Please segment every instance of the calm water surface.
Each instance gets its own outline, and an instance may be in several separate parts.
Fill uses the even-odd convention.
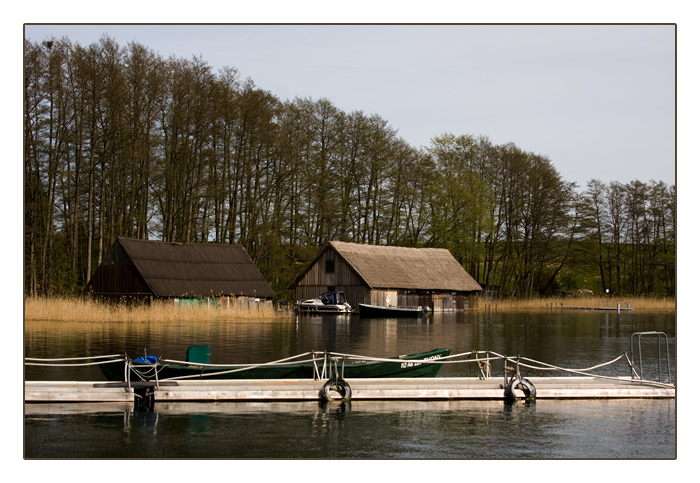
[[[355,401],[348,403],[159,403],[150,411],[117,404],[25,404],[25,458],[35,458],[519,458],[674,458],[676,454],[676,400],[541,401],[508,405],[498,401],[379,402]],[[505,355],[520,355],[564,367],[581,368],[608,361],[630,350],[630,334],[650,330],[666,332],[670,339],[672,375],[675,379],[675,314],[622,314],[599,312],[530,312],[521,314],[495,313],[434,314],[423,320],[384,319],[368,320],[351,317],[318,317],[208,323],[128,324],[27,322],[25,329],[25,356],[53,358],[126,353],[133,357],[146,353],[181,360],[190,344],[211,344],[211,363],[240,362],[264,362],[314,350],[325,350],[386,357],[450,346],[457,353],[489,349]],[[26,380],[103,380],[99,368],[68,369],[25,367]],[[645,377],[656,377],[656,348],[644,345]],[[474,375],[460,364],[445,367],[440,376]],[[624,363],[617,363],[602,372],[613,375],[629,375]]]

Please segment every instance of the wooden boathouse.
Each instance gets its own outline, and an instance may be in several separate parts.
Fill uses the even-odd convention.
[[[481,287],[457,261],[447,249],[379,246],[330,241],[297,278],[291,286],[295,291],[295,298],[299,301],[315,297],[326,291],[343,291],[350,305],[357,307],[359,303],[384,306],[427,306],[435,312],[464,310],[470,307],[469,299],[482,291]]]
[[[86,286],[86,293],[96,298],[116,300],[171,300],[180,303],[195,303],[204,299],[209,301],[223,299],[229,302],[234,299],[251,303],[259,302],[270,305],[275,294],[243,247],[234,245],[175,243],[133,239],[118,237],[114,244]]]

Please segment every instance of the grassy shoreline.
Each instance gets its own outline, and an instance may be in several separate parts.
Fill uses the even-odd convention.
[[[206,305],[190,307],[176,306],[170,303],[155,303],[151,305],[141,305],[107,304],[87,299],[53,298],[29,298],[24,299],[24,321],[106,322],[122,322],[129,323],[154,322],[165,323],[186,320],[194,322],[200,322],[279,318],[292,316],[292,311],[277,311],[270,305],[233,305],[229,307],[211,307]],[[616,308],[619,303],[623,309],[629,305],[636,312],[676,312],[676,302],[674,298],[620,297],[593,297],[554,298],[536,298],[520,300],[509,300],[479,299],[473,309],[480,312],[498,311],[561,310],[573,307],[597,308],[601,307]]]

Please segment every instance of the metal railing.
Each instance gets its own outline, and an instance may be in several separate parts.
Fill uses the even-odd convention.
[[[665,382],[671,382],[671,371],[668,336],[664,332],[650,331],[632,333],[630,337],[630,345],[631,369],[633,378],[644,379],[642,349],[642,338],[645,336],[656,336],[657,342],[657,359],[658,381],[662,383],[662,343],[661,338],[665,339],[666,369],[666,378]],[[638,374],[635,370],[635,351],[638,356]],[[635,347],[635,339],[637,343]]]

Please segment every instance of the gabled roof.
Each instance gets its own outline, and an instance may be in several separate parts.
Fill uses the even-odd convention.
[[[104,264],[132,264],[155,295],[159,297],[201,297],[225,295],[244,296],[253,296],[265,298],[272,298],[276,295],[242,246],[230,245],[178,243],[161,242],[118,237],[116,242],[105,259]]]
[[[370,289],[405,289],[462,291],[466,292],[483,290],[482,288],[457,261],[447,249],[398,247],[367,245],[336,241],[332,241],[328,244],[339,256],[345,260]]]

